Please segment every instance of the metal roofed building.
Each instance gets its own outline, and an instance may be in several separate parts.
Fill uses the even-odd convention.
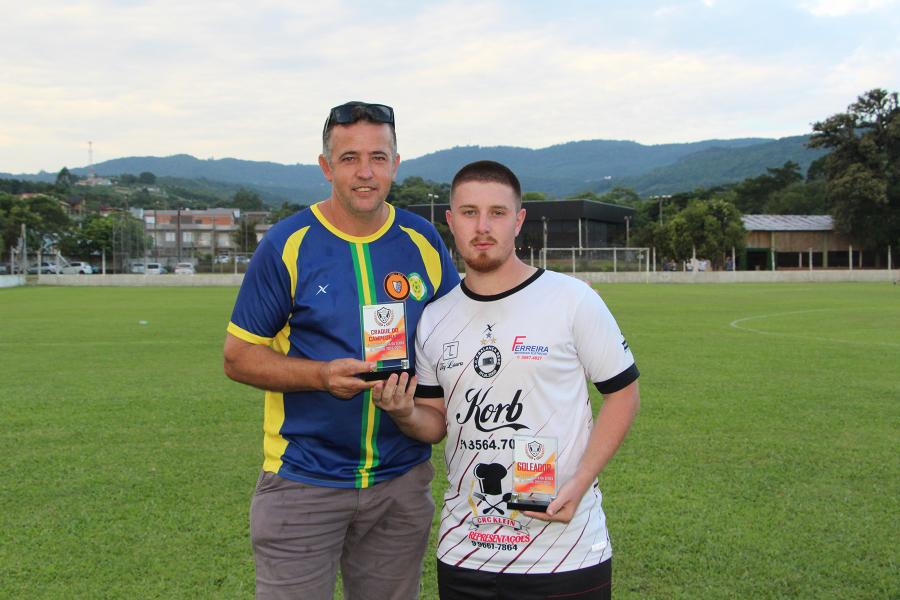
[[[747,231],[746,264],[742,266],[749,270],[770,270],[774,266],[779,269],[802,268],[847,268],[850,263],[850,240],[845,236],[835,232],[832,217],[828,215],[743,215],[742,222]],[[863,263],[863,254],[857,251],[860,266],[868,266]]]
[[[743,215],[742,219],[745,229],[750,231],[833,231],[833,221],[831,215]]]
[[[625,247],[628,234],[629,223],[633,223],[635,208],[589,200],[576,199],[570,200],[535,201],[522,203],[526,213],[526,218],[516,242],[518,254],[527,257],[532,250],[536,253],[544,246],[544,226],[546,222],[546,245],[550,248],[572,248]],[[432,206],[428,204],[417,204],[406,208],[426,219],[431,219]],[[447,203],[433,205],[434,223],[445,223],[445,211],[450,207]]]

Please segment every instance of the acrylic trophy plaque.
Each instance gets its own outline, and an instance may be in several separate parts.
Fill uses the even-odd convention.
[[[529,436],[514,436],[513,485],[512,495],[507,503],[508,508],[525,511],[546,512],[548,505],[557,495],[557,438]]]
[[[410,368],[408,351],[407,328],[405,316],[405,306],[403,302],[386,303],[365,305],[361,307],[361,315],[363,334],[363,355],[362,360],[377,363],[376,370],[358,375],[365,380],[385,379],[392,373],[399,373]]]

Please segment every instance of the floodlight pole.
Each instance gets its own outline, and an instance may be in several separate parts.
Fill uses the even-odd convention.
[[[427,197],[429,198],[430,202],[430,220],[433,226],[435,221],[434,218],[434,200],[440,196],[432,193],[427,193]]]
[[[546,270],[546,266],[547,256],[546,257],[547,249],[547,240],[548,236],[547,231],[547,218],[544,216],[542,216],[543,236],[543,244],[542,248],[543,258],[543,263],[542,267]]]

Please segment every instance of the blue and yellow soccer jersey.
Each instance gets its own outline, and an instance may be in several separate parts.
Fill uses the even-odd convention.
[[[275,224],[262,240],[251,261],[236,302],[227,332],[247,342],[266,345],[288,356],[324,361],[340,358],[363,358],[362,306],[400,301],[404,302],[410,365],[415,365],[413,337],[424,305],[454,288],[460,280],[448,252],[433,226],[417,215],[391,207],[389,217],[381,229],[368,237],[350,236],[333,227],[315,205]],[[343,401],[324,391],[286,392],[265,392],[264,441],[264,470],[294,480],[321,486],[361,488],[398,476],[430,457],[431,447],[402,435],[392,420],[375,406],[369,391]]]

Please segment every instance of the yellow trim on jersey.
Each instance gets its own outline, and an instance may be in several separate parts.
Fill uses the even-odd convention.
[[[369,487],[374,476],[371,471],[374,463],[374,443],[375,421],[377,408],[373,399],[371,390],[365,390],[363,401],[368,403],[368,414],[365,444],[365,460],[362,471],[360,472],[361,478],[360,486],[363,488]]]
[[[291,301],[295,299],[298,274],[297,271],[297,265],[300,245],[310,226],[307,226],[300,229],[288,237],[282,252],[282,259],[288,271],[290,279]]]
[[[264,422],[264,458],[263,471],[278,473],[282,465],[282,458],[288,446],[288,441],[279,434],[285,420],[284,397],[283,392],[267,391],[265,395]],[[286,324],[284,328],[273,339],[272,348],[281,354],[287,355],[290,347],[289,339],[290,325]]]
[[[253,344],[269,346],[272,342],[273,338],[259,336],[243,329],[232,322],[229,322],[226,331],[232,335],[246,342]]]
[[[395,216],[395,210],[393,206],[387,203],[389,214],[384,224],[374,233],[368,236],[361,237],[348,234],[337,228],[324,217],[319,206],[321,202],[310,206],[311,211],[324,227],[336,236],[351,243],[369,243],[374,241],[381,237],[390,227],[393,224]]]
[[[414,244],[419,248],[426,270],[429,279],[435,292],[440,288],[442,277],[441,259],[439,253],[423,235],[413,229],[400,226],[400,229],[407,233]]]
[[[368,270],[369,265],[366,260],[365,248],[362,243],[356,243],[353,249],[357,256],[357,264],[359,265],[360,277],[360,281],[363,294],[363,300],[364,304],[373,304],[375,299],[373,292],[369,285],[369,280],[370,274]]]
[[[365,488],[370,486],[372,477],[371,470],[374,463],[374,438],[376,406],[372,397],[371,390],[367,390],[364,394],[363,402],[367,403],[367,418],[364,442],[364,457],[363,466],[359,469],[360,481],[360,487]],[[370,286],[372,274],[368,271],[370,266],[366,254],[366,246],[361,242],[357,242],[352,246],[352,250],[356,255],[356,263],[359,269],[359,275],[358,282],[363,296],[362,300],[364,304],[373,304],[376,298],[374,290]]]

